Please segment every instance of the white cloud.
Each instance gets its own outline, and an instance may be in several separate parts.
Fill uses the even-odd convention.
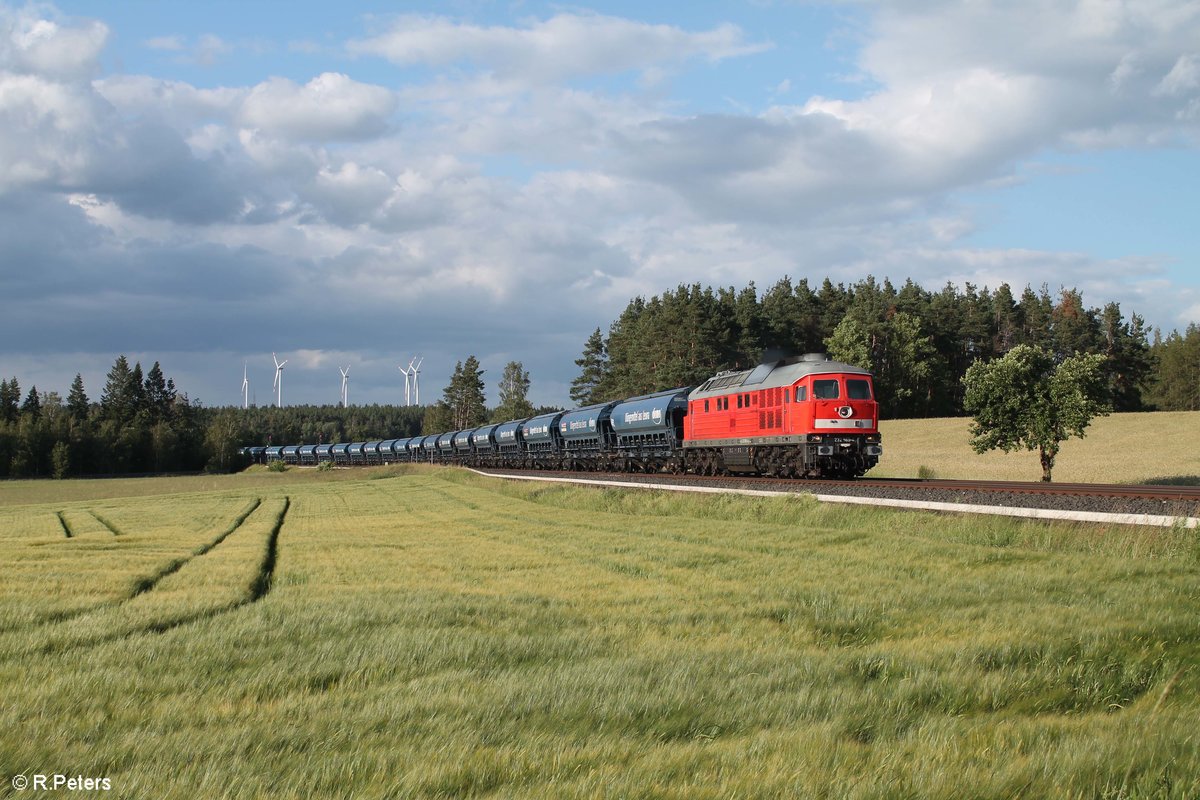
[[[222,57],[232,52],[233,47],[216,35],[206,34],[201,36],[193,49],[190,57],[193,62],[203,66],[212,66]]]
[[[526,82],[549,83],[584,75],[599,75],[649,69],[662,64],[676,64],[696,57],[714,61],[760,52],[770,46],[764,43],[748,43],[739,27],[725,23],[708,31],[690,32],[670,25],[656,25],[604,15],[560,13],[546,20],[534,20],[521,27],[497,26],[486,27],[458,22],[443,17],[403,16],[396,19],[389,30],[373,37],[348,43],[350,53],[381,56],[401,65],[422,64],[441,66],[463,62],[472,63],[503,78],[518,78]]]
[[[393,93],[383,87],[357,82],[342,73],[323,73],[302,86],[284,78],[273,78],[254,87],[245,99],[240,115],[241,125],[284,137],[315,140],[353,140],[376,136],[386,130],[391,114],[396,110],[396,99]]]
[[[43,17],[33,5],[16,11],[0,6],[0,69],[22,73],[34,73],[48,77],[68,79],[92,75],[97,69],[99,56],[108,39],[109,27],[98,21],[84,21],[72,24],[59,19]]]
[[[1168,73],[1155,88],[1154,94],[1174,97],[1194,93],[1200,88],[1200,61],[1195,54],[1185,54],[1179,58]]]
[[[143,44],[149,49],[175,52],[182,51],[185,46],[183,37],[176,35],[153,37],[144,41]]]

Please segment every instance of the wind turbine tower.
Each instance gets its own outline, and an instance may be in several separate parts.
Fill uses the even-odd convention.
[[[349,364],[344,370],[339,368],[339,370],[342,376],[341,395],[341,399],[343,408],[348,408],[348,375],[350,368]]]
[[[242,386],[243,402],[243,410],[248,409],[249,399],[249,390],[247,365],[244,361],[244,373]]]
[[[279,361],[274,351],[272,355],[276,368],[273,388],[277,390],[277,408],[282,408],[282,371],[288,360],[286,359],[282,362]]]
[[[406,369],[403,365],[398,365],[398,369],[405,375],[405,406],[411,405],[411,378],[412,374],[410,369]]]
[[[416,358],[415,365],[410,361],[410,368],[412,372],[413,388],[413,404],[419,406],[419,380],[420,366],[424,358]]]

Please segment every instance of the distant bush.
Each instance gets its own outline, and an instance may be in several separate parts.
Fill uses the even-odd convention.
[[[317,466],[318,471],[322,471],[325,472],[333,470],[334,465],[332,461],[322,461]]]
[[[288,468],[287,464],[281,460],[272,461],[268,466],[268,470],[274,472],[285,472]]]

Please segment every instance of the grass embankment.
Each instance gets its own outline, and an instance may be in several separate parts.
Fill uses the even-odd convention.
[[[1200,412],[1120,413],[1094,420],[1083,439],[1064,440],[1053,471],[1055,482],[1114,483],[1162,483],[1200,485]],[[919,477],[1036,481],[1042,478],[1038,452],[1021,451],[1007,454],[997,451],[977,455],[970,447],[969,418],[883,421],[880,426],[885,451],[879,465],[868,474],[872,477]]]
[[[414,469],[394,478],[248,487],[244,492],[18,507],[1,511],[0,560],[13,568],[0,603],[8,627],[0,654],[0,771],[13,774],[40,770],[111,777],[116,797],[654,796],[659,797],[1193,797],[1200,793],[1200,548],[1194,531],[1086,527],[821,506],[802,499],[703,497],[500,483],[456,471]],[[122,533],[94,524],[68,540],[55,517],[86,520],[95,509]],[[183,557],[187,564],[138,594],[129,589],[151,570]],[[262,502],[219,544],[196,555],[260,498]],[[270,553],[269,594],[261,592]]]

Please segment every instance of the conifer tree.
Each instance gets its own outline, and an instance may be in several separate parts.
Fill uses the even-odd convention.
[[[17,378],[13,377],[10,381],[0,382],[0,417],[6,422],[15,422],[19,416],[20,390]]]
[[[175,398],[174,386],[166,381],[158,361],[155,361],[145,378],[144,385],[145,404],[153,420],[161,420],[169,417]]]
[[[458,362],[449,384],[444,391],[443,402],[450,411],[450,422],[453,429],[460,430],[480,426],[486,419],[486,413],[483,374],[476,357],[472,355],[467,358],[465,362]]]
[[[22,415],[35,420],[39,419],[41,415],[41,404],[38,392],[35,386],[31,386],[30,390],[20,409]]]
[[[133,417],[136,412],[135,403],[135,396],[132,390],[132,372],[124,355],[119,355],[115,361],[107,376],[106,384],[100,399],[101,413],[104,419],[123,424]]]
[[[67,408],[69,416],[76,421],[84,421],[88,418],[89,410],[89,400],[85,392],[81,375],[77,373],[72,383],[67,402]]]
[[[570,396],[579,406],[587,406],[599,401],[598,391],[604,380],[608,368],[607,353],[604,338],[598,326],[586,341],[581,357],[574,362],[581,368],[580,375],[571,383]]]

